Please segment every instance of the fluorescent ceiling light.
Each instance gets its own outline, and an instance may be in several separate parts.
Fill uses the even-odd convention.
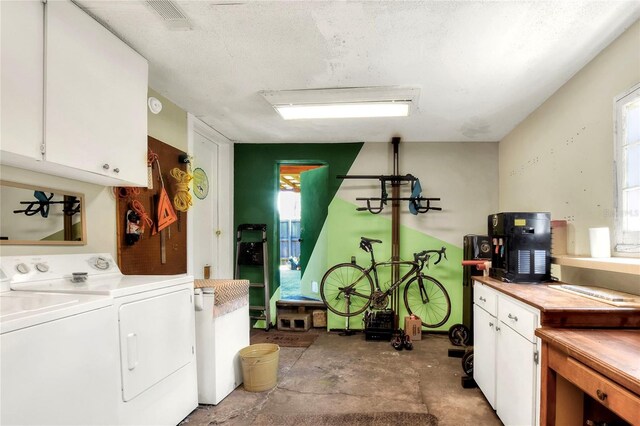
[[[397,102],[371,102],[349,103],[343,103],[316,105],[278,105],[274,106],[277,112],[286,120],[304,119],[341,118],[391,117],[403,117],[409,115],[410,106],[410,102],[406,101],[399,101]]]
[[[363,87],[359,88],[319,89],[260,92],[284,120],[307,119],[344,118],[391,117],[404,117],[410,115],[412,108],[417,102],[420,89],[416,88],[382,87]]]

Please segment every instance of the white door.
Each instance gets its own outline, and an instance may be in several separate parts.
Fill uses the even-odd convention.
[[[203,278],[204,265],[209,265],[211,269],[211,278],[221,278],[220,273],[219,250],[220,220],[218,196],[218,145],[200,133],[196,131],[194,135],[194,156],[192,166],[195,178],[193,184],[194,191],[193,210],[194,244],[194,278]],[[203,181],[206,175],[207,186]]]
[[[233,278],[233,262],[235,250],[235,234],[233,223],[233,142],[191,114],[188,114],[188,149],[193,157],[191,166],[194,177],[191,188],[193,192],[193,205],[188,216],[188,273],[196,278],[203,278],[204,265],[211,265],[211,278]],[[198,180],[202,179],[202,171],[206,175],[208,183],[207,195],[205,197],[198,187]]]
[[[533,425],[535,421],[534,407],[536,407],[535,376],[536,372],[534,360],[535,345],[500,321],[497,333],[496,392],[496,412],[506,426],[522,426]]]
[[[495,410],[496,372],[496,335],[495,330],[497,319],[489,314],[477,305],[474,305],[474,366],[473,377],[476,382],[490,404]]]

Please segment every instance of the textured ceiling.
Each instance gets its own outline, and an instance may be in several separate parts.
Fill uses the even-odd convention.
[[[640,16],[640,2],[610,1],[599,2],[585,1],[560,2],[524,1],[515,2],[445,1],[182,1],[176,2],[190,21],[191,30],[174,30],[144,1],[78,0],[80,5],[149,60],[150,86],[231,139],[240,142],[311,142],[388,141],[392,135],[400,135],[404,141],[496,141],[502,138]],[[365,86],[408,86],[421,88],[418,108],[410,117],[396,118],[341,119],[284,121],[258,92],[262,91]]]

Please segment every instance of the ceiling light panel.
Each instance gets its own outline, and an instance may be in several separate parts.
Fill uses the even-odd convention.
[[[420,89],[416,88],[396,87],[363,87],[359,88],[319,89],[280,91],[265,91],[260,93],[285,120],[302,119],[346,118],[387,117],[397,117],[408,116],[417,103]]]
[[[276,111],[286,120],[303,119],[346,118],[365,118],[388,117],[405,117],[409,115],[410,107],[410,102],[402,101],[397,102],[371,102],[317,105],[281,105],[275,106]]]

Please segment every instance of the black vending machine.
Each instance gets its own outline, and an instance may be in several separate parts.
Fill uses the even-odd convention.
[[[550,213],[532,212],[504,212],[488,216],[488,231],[492,247],[491,256],[492,266],[490,270],[490,276],[496,279],[507,282],[530,283],[538,283],[550,280],[551,246]]]

